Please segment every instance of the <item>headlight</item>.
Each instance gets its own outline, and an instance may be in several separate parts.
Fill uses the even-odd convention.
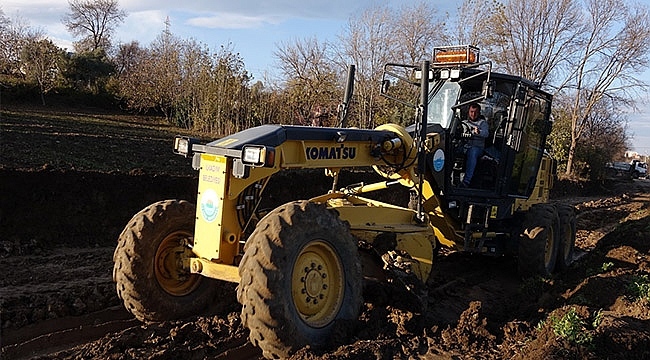
[[[265,149],[256,147],[247,147],[243,149],[242,160],[245,164],[258,165],[262,163],[264,158]]]
[[[181,136],[176,136],[174,140],[174,153],[187,157],[192,156],[192,144],[199,143],[197,139]]]
[[[415,70],[414,75],[415,79],[417,80],[421,80],[423,75],[421,70]],[[429,80],[433,80],[434,76],[433,77],[433,72],[431,69],[429,72]]]
[[[261,146],[257,146],[245,145],[242,150],[242,163],[253,166],[273,166],[274,162],[274,149],[269,147]]]

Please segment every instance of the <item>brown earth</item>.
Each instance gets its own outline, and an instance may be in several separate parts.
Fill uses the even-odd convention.
[[[76,152],[87,152],[111,162],[113,157],[125,156],[142,157],[154,151],[158,161],[175,169],[190,165],[164,156],[166,135],[143,137],[91,136],[87,130],[61,131],[61,122],[42,117],[35,135],[26,130],[25,118],[5,112],[2,123],[0,180],[0,309],[2,358],[73,359],[204,359],[261,359],[261,352],[247,341],[248,331],[241,326],[233,285],[227,283],[213,312],[181,321],[141,324],[123,309],[112,282],[112,255],[117,236],[132,215],[151,202],[171,198],[193,199],[197,181],[190,170],[159,172],[138,164],[118,171],[88,169],[73,160]],[[513,258],[491,258],[446,251],[439,253],[427,290],[427,305],[422,308],[412,295],[396,285],[391,287],[368,284],[364,289],[364,310],[356,323],[342,325],[339,344],[324,350],[301,349],[293,359],[502,359],[650,359],[650,299],[637,297],[631,289],[650,275],[650,179],[609,184],[600,196],[591,191],[586,197],[575,197],[584,191],[561,182],[555,190],[556,199],[577,205],[579,257],[569,270],[548,279],[534,278],[520,279]],[[326,191],[327,184],[318,173],[294,172],[276,178],[267,191],[268,206]],[[61,156],[31,163],[11,151],[25,154],[20,144],[27,146],[33,157],[39,146],[56,146]],[[365,173],[349,174],[342,181],[358,181]]]

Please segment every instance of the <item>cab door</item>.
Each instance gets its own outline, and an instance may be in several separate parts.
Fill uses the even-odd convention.
[[[502,176],[503,182],[499,192],[513,197],[528,198],[534,189],[537,175],[545,146],[546,138],[551,129],[550,114],[552,96],[537,89],[530,88],[520,82],[511,103],[509,120],[507,126],[504,160],[505,160],[504,172]]]

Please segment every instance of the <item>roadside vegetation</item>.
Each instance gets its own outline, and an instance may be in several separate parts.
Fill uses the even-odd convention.
[[[0,10],[0,110],[14,109],[18,106],[38,106],[42,109],[91,107],[111,112],[127,112],[132,123],[150,127],[152,116],[162,119],[164,123],[192,133],[214,138],[254,126],[271,123],[324,126],[338,125],[337,110],[343,91],[348,63],[357,65],[354,102],[347,125],[371,128],[387,122],[407,124],[413,121],[413,111],[378,96],[382,66],[388,62],[417,63],[430,57],[433,46],[452,44],[474,44],[481,48],[481,60],[492,60],[495,70],[522,76],[537,82],[555,97],[553,108],[555,123],[548,147],[558,162],[560,172],[568,177],[601,178],[604,163],[622,158],[632,135],[626,132],[627,117],[641,91],[648,87],[635,76],[649,67],[650,17],[648,7],[625,0],[571,0],[549,1],[527,0],[465,0],[454,15],[439,13],[433,4],[425,2],[393,8],[376,5],[354,14],[340,31],[339,41],[332,43],[315,38],[295,38],[279,44],[274,54],[278,67],[277,78],[256,79],[246,68],[246,60],[233,50],[236,44],[225,43],[215,50],[191,38],[183,39],[174,34],[173,24],[168,20],[163,31],[148,45],[136,41],[114,44],[111,36],[128,15],[119,5],[118,0],[69,0],[69,12],[61,21],[76,39],[73,49],[61,49],[39,29],[32,28],[21,19],[11,19]]]

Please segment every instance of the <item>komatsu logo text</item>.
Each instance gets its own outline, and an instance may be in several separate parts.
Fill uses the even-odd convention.
[[[356,156],[356,147],[347,147],[342,144],[340,146],[326,147],[306,147],[306,156],[308,160],[339,159],[354,159]]]

